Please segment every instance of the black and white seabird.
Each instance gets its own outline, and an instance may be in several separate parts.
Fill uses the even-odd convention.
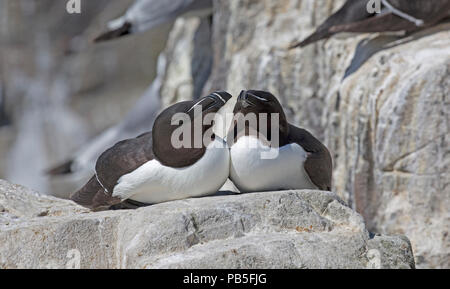
[[[212,12],[212,0],[136,0],[133,5],[129,8],[123,16],[108,23],[108,30],[93,40],[97,42],[104,41],[120,37],[125,35],[137,33],[152,29],[160,25],[174,20],[180,16],[189,17],[202,17],[210,15]]]
[[[173,133],[184,124],[173,125],[173,116],[177,113],[184,113],[188,115],[191,123],[195,123],[199,117],[201,122],[208,114],[216,114],[232,96],[225,92],[215,92],[196,101],[188,101],[177,103],[164,110],[155,121],[152,131],[133,139],[121,141],[103,153],[97,161],[95,174],[82,189],[72,195],[71,199],[79,204],[94,210],[106,209],[127,200],[141,203],[150,204],[185,198],[209,195],[217,192],[227,179],[229,174],[229,150],[222,139],[213,134],[198,146],[176,148],[173,144]],[[213,127],[213,123],[201,125],[202,134],[208,132]],[[198,109],[202,110],[199,116],[193,113]]]
[[[309,132],[288,123],[281,105],[275,97],[270,92],[249,90],[241,92],[239,96],[233,112],[235,115],[234,122],[227,137],[227,142],[231,145],[230,154],[231,159],[230,178],[241,192],[248,192],[293,189],[308,189],[331,190],[332,168],[332,161],[331,156],[327,148]],[[277,145],[275,141],[275,136],[272,137],[272,126],[277,124],[272,123],[271,114],[279,114],[278,138]],[[246,120],[244,125],[238,127],[237,123],[247,119],[250,114],[256,115],[258,122],[256,127]],[[266,133],[260,131],[260,124],[261,113],[267,113],[267,126]],[[272,150],[277,149],[277,156],[273,158],[264,158],[262,153]]]
[[[324,23],[319,26],[315,32],[304,40],[291,46],[291,48],[299,47],[303,47],[320,40],[328,38],[335,34],[343,32],[371,33],[380,32],[394,32],[405,31],[409,33],[434,25],[440,22],[444,19],[450,16],[450,0],[379,0],[381,5],[381,13],[370,13],[367,6],[370,4],[368,0],[347,0],[347,2],[335,13],[328,18]]]

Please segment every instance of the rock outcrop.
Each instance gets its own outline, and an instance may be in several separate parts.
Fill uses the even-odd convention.
[[[336,172],[335,181],[336,191],[348,190],[353,207],[364,216],[370,229],[378,232],[406,234],[411,239],[414,246],[418,266],[422,267],[450,268],[450,240],[448,236],[450,225],[450,52],[450,25],[444,31],[440,31],[444,26],[437,29],[433,34],[429,31],[394,47],[377,53],[343,82],[340,88],[339,127],[335,135],[335,141],[337,145]],[[342,172],[344,166],[346,171]]]
[[[212,64],[211,29],[210,18],[180,18],[176,20],[170,33],[166,47],[162,53],[167,60],[167,65],[162,85],[161,92],[163,107],[166,107],[177,102],[195,99],[202,97],[202,89],[211,72]]]
[[[93,213],[68,201],[40,195],[25,188],[0,181],[0,268],[223,268],[414,268],[414,259],[408,238],[400,236],[371,236],[365,227],[362,217],[347,206],[334,193],[315,191],[288,191],[218,196],[169,202],[135,210],[112,211]]]
[[[449,103],[450,25],[445,23],[403,39],[395,35],[364,34],[360,35],[340,35],[300,49],[288,50],[289,44],[305,37],[331,13],[340,7],[344,1],[286,0],[268,1],[234,0],[216,0],[215,5],[215,25],[213,34],[215,59],[210,87],[226,89],[235,95],[242,89],[265,89],[271,91],[281,99],[290,121],[309,130],[325,143],[332,153],[334,161],[334,190],[353,208],[363,215],[370,231],[387,234],[406,234],[411,240],[419,268],[450,268],[450,241],[448,235],[450,224],[450,186]]]

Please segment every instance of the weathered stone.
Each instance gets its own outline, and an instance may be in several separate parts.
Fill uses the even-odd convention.
[[[74,267],[89,268],[372,268],[414,268],[414,260],[408,240],[404,237],[382,236],[370,237],[361,216],[348,207],[334,193],[317,191],[286,191],[210,197],[169,202],[135,210],[113,211],[90,213],[71,202],[39,195],[19,186],[14,186],[2,181],[0,185],[0,201],[7,211],[15,214],[15,222],[8,221],[4,213],[0,213],[0,268],[57,268]],[[43,210],[47,212],[45,216],[38,216]]]
[[[168,40],[167,46],[164,51],[168,63],[161,91],[163,107],[166,107],[175,103],[201,97],[202,89],[209,76],[212,64],[212,60],[210,22],[208,18],[198,19],[200,18],[179,18],[175,23]]]
[[[32,219],[38,217],[62,217],[71,214],[84,213],[89,211],[81,207],[77,206],[71,201],[59,199],[40,194],[22,186],[11,184],[3,180],[0,180],[0,213],[6,213],[18,219]]]
[[[334,183],[337,192],[349,191],[349,202],[365,217],[370,230],[385,233],[405,234],[410,238],[417,257],[417,265],[421,267],[450,267],[450,241],[447,236],[450,225],[450,147],[449,143],[450,129],[450,49],[450,34],[447,30],[434,33],[424,33],[413,40],[379,52],[373,56],[352,75],[345,79],[340,89],[339,129],[335,134],[337,153]]]

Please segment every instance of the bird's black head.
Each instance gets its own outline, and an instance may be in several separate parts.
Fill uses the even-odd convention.
[[[174,115],[179,114],[184,114],[186,119],[192,122],[193,121],[198,118],[204,119],[209,114],[214,114],[220,110],[232,96],[226,92],[222,91],[214,92],[207,96],[196,100],[179,102],[167,108],[159,114],[153,126],[153,130],[171,132],[177,129],[181,125],[174,125]]]
[[[153,152],[157,159],[167,166],[178,167],[191,164],[192,160],[202,155],[205,149],[215,136],[212,132],[213,120],[215,115],[226,103],[232,96],[226,92],[218,91],[197,100],[180,102],[169,107],[159,114],[154,123],[152,132]],[[205,138],[210,140],[204,141],[203,136],[208,133],[212,133]]]
[[[254,114],[263,113],[275,113],[284,114],[283,109],[281,105],[275,96],[269,92],[264,91],[252,90],[242,91],[239,96],[236,105],[234,109],[234,114],[239,112],[245,115],[249,113],[256,113]]]
[[[270,140],[270,133],[275,125],[279,128],[280,138],[280,142],[284,144],[284,139],[286,139],[289,132],[289,127],[285,113],[278,99],[272,94],[270,92],[257,90],[249,90],[245,91],[242,91],[239,96],[233,112],[236,117],[234,123],[235,139],[239,133],[239,129],[237,123],[243,119],[239,120],[239,115],[244,118],[245,125],[244,126],[246,130],[245,134],[248,134],[248,129],[254,129],[257,133],[262,133],[260,126],[264,121],[263,117],[266,117],[266,121],[267,133],[266,137]],[[272,123],[272,115],[278,114],[278,124]],[[256,124],[251,122],[256,118]]]

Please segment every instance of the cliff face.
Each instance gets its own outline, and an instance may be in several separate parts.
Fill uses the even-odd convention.
[[[295,191],[258,193],[228,196],[217,196],[171,202],[134,210],[91,213],[71,202],[37,194],[23,187],[0,180],[0,268],[308,268],[414,268],[414,260],[411,247],[407,238],[399,236],[369,236],[361,216],[348,207],[333,193],[316,191]]]
[[[301,49],[289,50],[285,48],[294,40],[303,39],[333,11],[341,6],[344,1],[282,0],[278,1],[218,0],[215,4],[213,43],[215,60],[212,76],[208,87],[226,89],[234,94],[243,89],[265,89],[271,91],[281,99],[291,122],[308,129],[321,139],[332,152],[334,159],[334,190],[364,217],[370,229],[376,232],[406,234],[411,239],[419,267],[450,267],[450,251],[448,235],[450,204],[449,185],[450,85],[449,78],[450,49],[449,24],[443,24],[402,40],[394,36],[366,35],[340,35]]]
[[[365,218],[370,228],[374,231],[405,234],[413,241],[418,267],[450,267],[450,241],[448,237],[448,229],[450,225],[450,173],[449,169],[450,143],[450,49],[450,33],[448,29],[432,35],[424,35],[419,39],[379,52],[363,65],[358,71],[343,82],[339,90],[342,105],[339,110],[340,126],[335,138],[340,155],[336,159],[336,167],[335,186],[337,191],[350,190],[352,204]],[[340,169],[347,167],[345,173]]]

